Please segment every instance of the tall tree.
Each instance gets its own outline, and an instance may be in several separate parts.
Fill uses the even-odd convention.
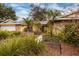
[[[49,21],[49,25],[50,31],[51,37],[52,35],[52,31],[54,23],[54,22],[56,19],[56,17],[61,15],[61,12],[58,10],[52,9],[54,10],[48,10],[47,13],[47,17]]]
[[[0,18],[3,19],[11,19],[16,20],[16,17],[15,12],[11,7],[7,7],[3,4],[0,4]]]
[[[31,16],[33,20],[35,20],[40,21],[45,19],[46,15],[45,16],[46,12],[46,9],[44,8],[39,7],[41,6],[33,5],[32,3],[31,8],[32,6],[30,16]]]
[[[36,21],[38,25],[37,26],[40,30],[40,31],[44,32],[43,29],[44,31],[44,26],[42,25],[40,21],[42,21],[46,20],[46,15],[47,11],[46,8],[43,8],[39,5],[37,5],[31,4],[31,11],[30,15],[34,21]]]
[[[41,8],[39,4],[39,6],[33,5],[32,6],[32,7],[30,15],[31,16],[33,20],[39,20],[37,21],[48,20],[49,21],[50,33],[52,37],[52,32],[54,21],[55,19],[56,21],[56,17],[61,15],[60,11],[58,10],[53,9],[51,10],[47,8]]]
[[[31,19],[27,18],[23,18],[25,24],[27,24],[27,27],[28,31],[32,31],[32,29],[33,21]],[[26,27],[25,30],[26,32]]]

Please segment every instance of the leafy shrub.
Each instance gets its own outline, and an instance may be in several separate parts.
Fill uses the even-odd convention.
[[[0,40],[3,39],[10,38],[11,36],[11,38],[16,36],[20,36],[21,33],[19,32],[12,31],[14,32],[10,31],[5,31],[7,30],[3,31],[0,31]]]
[[[39,55],[42,51],[44,48],[44,46],[42,42],[37,43],[37,41],[35,41],[35,36],[31,35],[26,37],[22,38],[24,37],[20,37],[12,38],[13,39],[9,38],[5,40],[0,41],[0,55],[5,56],[18,55]]]
[[[24,32],[27,32],[27,28],[24,28]]]
[[[43,35],[43,41],[48,42],[59,42],[59,37],[57,35],[53,34],[52,33],[52,38],[50,34],[45,35],[47,34]]]
[[[0,39],[7,39],[5,38],[9,37],[10,33],[7,31],[0,31]]]
[[[13,31],[11,35],[14,36],[20,36],[21,34],[21,32],[18,32],[14,31],[14,33]]]
[[[78,26],[75,24],[69,24],[71,25],[67,25],[65,28],[63,32],[62,31],[60,35],[59,33],[59,38],[63,41],[70,44],[77,46],[79,46],[79,31],[76,30],[78,30]]]

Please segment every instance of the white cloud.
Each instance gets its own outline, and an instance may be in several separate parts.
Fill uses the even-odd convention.
[[[8,5],[13,8],[14,8],[14,9],[16,13],[17,18],[18,17],[17,21],[21,21],[23,17],[24,18],[28,17],[28,15],[30,11],[30,10],[23,7],[19,4],[14,4],[12,3]]]
[[[68,14],[72,12],[73,11],[77,11],[79,8],[79,4],[75,3],[75,4],[68,6],[64,9],[64,14]]]
[[[22,22],[24,20],[22,18],[17,18],[19,19],[15,21],[17,22]]]
[[[50,9],[54,9],[63,10],[63,7],[61,7],[57,4],[55,3],[53,4],[49,4],[48,7]]]
[[[39,6],[41,4],[39,3],[34,3],[34,5]]]
[[[19,7],[19,5],[14,3],[11,3],[8,5],[14,8]]]
[[[41,9],[42,8],[45,8],[45,5],[44,4],[40,4]]]
[[[26,8],[21,7],[17,7],[18,10],[22,10]]]
[[[23,9],[19,11],[16,11],[16,15],[20,18],[24,18],[28,17],[30,10],[28,9]]]
[[[47,3],[49,4],[45,3],[41,4],[43,3],[35,3],[34,5],[40,6],[42,8],[48,7],[46,8],[50,9],[54,9],[63,10],[63,7],[60,7],[58,4],[54,3]]]
[[[17,22],[21,22],[23,19],[21,18],[25,18],[28,17],[28,12],[25,10],[19,10],[21,11],[17,11],[16,14],[19,18],[18,17]]]

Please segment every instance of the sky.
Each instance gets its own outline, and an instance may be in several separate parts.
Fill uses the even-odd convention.
[[[79,8],[79,4],[77,3],[34,3],[36,5],[40,5],[42,8],[47,7],[49,9],[55,9],[63,11],[66,11],[63,13],[69,13],[71,11],[68,11],[72,9],[75,10],[78,8]],[[30,3],[5,3],[5,6],[10,7],[12,7],[16,14],[16,16],[20,17],[18,19],[18,20],[22,20],[22,18],[24,18],[28,17],[29,13],[31,9],[30,5],[32,4]]]

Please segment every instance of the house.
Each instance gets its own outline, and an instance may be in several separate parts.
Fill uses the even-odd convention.
[[[71,12],[70,14],[67,15],[64,15],[65,16],[57,17],[56,20],[54,20],[54,24],[51,29],[52,29],[52,31],[54,34],[57,34],[64,30],[63,29],[65,28],[66,25],[70,24],[70,23],[76,23],[77,24],[79,23],[79,10],[78,11]],[[48,26],[49,24],[48,23],[50,23],[50,21],[40,21],[40,23],[42,27],[41,31],[43,31],[44,32]],[[43,29],[43,30],[42,30]]]
[[[51,28],[53,32],[53,33],[57,34],[62,31],[65,27],[67,25],[71,23],[77,23],[78,25],[79,21],[79,10],[74,12],[73,12],[67,15],[66,15],[56,18],[56,20],[54,20],[53,30],[52,28]],[[9,19],[10,20],[2,21],[1,20],[0,26],[0,30],[4,30],[15,31],[21,31],[21,32],[25,30],[23,29],[28,29],[26,24],[18,23],[16,23],[16,22]],[[40,21],[40,24],[37,22],[36,21],[34,25],[33,23],[31,30],[32,28],[33,33],[34,31],[39,32],[43,32],[45,30],[42,30],[46,28],[48,23],[50,22],[48,21],[43,20],[45,21]],[[38,27],[37,25],[38,23]],[[41,26],[41,27],[40,28],[40,26]]]
[[[54,21],[53,32],[57,34],[62,31],[65,27],[67,25],[71,23],[74,23],[79,24],[79,10],[77,11],[75,11],[67,15],[65,15],[61,17],[58,18]]]
[[[26,24],[17,23],[17,22],[10,20],[12,21],[8,20],[4,22],[1,22],[0,25],[0,30],[5,30],[12,31],[16,31],[23,32],[25,28],[27,28]]]

